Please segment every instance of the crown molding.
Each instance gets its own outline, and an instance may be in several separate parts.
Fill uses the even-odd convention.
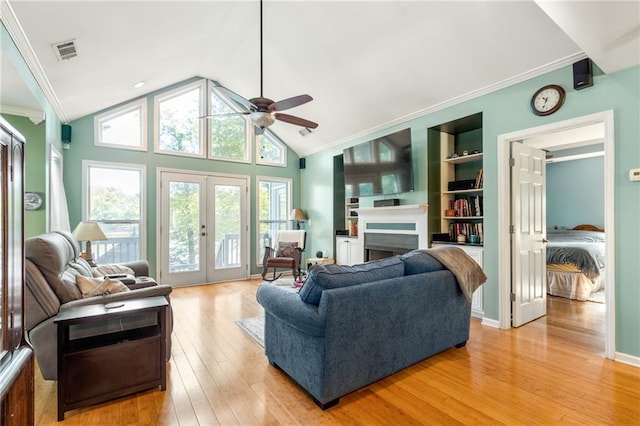
[[[307,150],[299,155],[303,157],[314,154],[329,149],[382,130],[453,106],[508,87],[520,83],[556,70],[572,64],[587,57],[583,51],[576,53],[541,66],[501,81],[467,93],[432,106],[424,108],[401,117],[337,140],[321,147]]]
[[[9,0],[4,0],[0,2],[0,19],[7,30],[30,71],[43,92],[46,98],[51,105],[61,122],[68,122],[67,117],[63,110],[62,106],[51,85],[26,35],[11,6]]]
[[[46,117],[45,113],[43,111],[27,108],[14,106],[4,105],[0,105],[0,113],[2,113],[19,116],[26,117],[30,119],[35,125],[37,125],[44,121]]]

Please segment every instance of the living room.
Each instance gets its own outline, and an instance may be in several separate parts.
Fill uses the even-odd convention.
[[[488,334],[498,330],[482,331],[492,320],[495,327],[501,315],[500,288],[499,205],[499,148],[497,141],[501,135],[608,111],[614,111],[615,147],[613,158],[615,182],[611,215],[615,212],[615,226],[611,234],[615,249],[615,312],[613,357],[637,366],[640,353],[637,325],[640,321],[638,310],[639,297],[635,280],[640,249],[640,230],[634,210],[639,201],[637,184],[627,179],[628,171],[638,167],[638,160],[639,68],[637,64],[612,73],[600,71],[598,62],[594,58],[593,86],[582,90],[572,89],[574,82],[572,63],[585,54],[555,64],[555,68],[544,69],[503,85],[491,86],[492,90],[472,92],[467,96],[438,106],[419,105],[413,114],[380,119],[348,134],[345,138],[333,137],[324,144],[317,143],[322,127],[331,127],[331,121],[321,121],[317,132],[307,139],[297,135],[297,127],[279,123],[273,129],[278,138],[271,142],[275,146],[284,145],[286,162],[279,167],[259,162],[259,146],[250,141],[251,158],[246,163],[189,158],[156,153],[152,119],[147,122],[146,151],[124,151],[94,145],[94,119],[134,100],[132,96],[95,109],[89,114],[63,122],[49,101],[40,108],[46,112],[46,121],[37,126],[27,118],[3,110],[3,116],[27,138],[27,191],[49,195],[47,170],[49,145],[55,146],[64,156],[64,187],[67,195],[70,227],[85,219],[86,200],[83,186],[84,164],[125,163],[144,164],[145,173],[144,257],[149,260],[153,276],[164,277],[167,273],[162,253],[159,215],[154,213],[163,208],[160,184],[162,173],[194,171],[245,177],[249,191],[245,221],[249,226],[248,247],[249,275],[255,277],[260,271],[257,195],[258,181],[290,182],[290,207],[302,207],[308,219],[303,225],[307,233],[306,257],[323,250],[332,258],[335,254],[335,195],[332,181],[334,158],[342,154],[343,149],[406,128],[412,129],[415,187],[413,192],[398,195],[401,205],[431,204],[428,193],[430,169],[426,161],[429,142],[427,129],[481,112],[483,117],[485,229],[484,268],[488,280],[484,287],[484,325],[471,333]],[[564,106],[552,115],[543,118],[532,114],[529,105],[532,96],[540,87],[556,83],[567,90]],[[183,78],[144,94],[148,113],[152,114],[155,98],[203,81],[197,73]],[[25,213],[25,233],[28,237],[49,231],[48,209]],[[72,127],[72,139],[66,148],[62,143],[61,126],[64,122]],[[39,86],[23,60],[22,64],[23,78],[32,86]],[[3,45],[3,57],[22,54],[17,46]],[[361,207],[371,207],[376,199],[386,197],[362,197]],[[311,111],[301,108],[294,113],[315,120]],[[203,291],[207,296],[231,288],[221,283],[221,289]],[[257,361],[260,350],[249,350],[251,363]],[[185,300],[197,290],[176,288],[184,293]],[[233,86],[234,90],[249,95],[252,91]],[[3,27],[3,41],[13,36]],[[296,93],[308,90],[311,95],[316,94],[302,85]],[[305,168],[300,168],[300,158],[305,160]],[[183,361],[179,356],[174,358],[177,365]],[[250,344],[234,342],[243,348]],[[292,143],[285,135],[293,134]]]

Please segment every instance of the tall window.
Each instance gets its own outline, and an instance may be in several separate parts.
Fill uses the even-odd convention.
[[[145,236],[146,224],[144,220],[145,182],[145,166],[139,165],[93,162],[84,161],[83,165],[86,191],[85,214],[85,219],[99,222],[108,240],[104,241],[92,241],[93,256],[98,264],[126,262],[146,258]]]
[[[276,235],[279,230],[287,229],[289,225],[288,217],[291,209],[291,179],[280,179],[268,177],[257,177],[258,232],[257,235],[258,241],[256,246],[258,247],[257,260],[258,265],[262,261],[265,246],[271,247]]]
[[[204,142],[202,121],[201,117],[204,113],[206,80],[184,86],[172,91],[154,97],[154,107],[156,142],[156,151],[175,155],[204,156]]]
[[[287,162],[287,155],[286,146],[278,140],[278,138],[269,131],[266,131],[261,135],[256,136],[256,150],[257,154],[256,159],[256,164],[275,165],[285,167]]]
[[[114,147],[124,149],[147,150],[146,123],[146,98],[142,98],[102,114],[98,115],[94,118],[95,136],[95,145],[99,146]]]
[[[209,115],[216,115],[207,119],[210,123],[210,157],[215,159],[239,161],[246,162],[250,161],[250,151],[248,142],[249,126],[250,121],[243,114],[236,114],[241,111],[237,108],[232,108],[233,103],[217,92],[213,85],[210,90],[209,103]]]

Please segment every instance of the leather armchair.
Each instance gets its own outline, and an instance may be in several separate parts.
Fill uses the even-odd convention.
[[[98,304],[156,296],[165,296],[168,300],[173,287],[166,285],[155,285],[107,295],[84,298],[76,283],[76,276],[93,277],[92,267],[80,256],[79,244],[69,232],[51,232],[30,238],[25,241],[25,326],[27,339],[32,345],[41,372],[45,380],[57,380],[57,328],[54,322],[58,314],[69,308],[85,305]],[[146,316],[142,315],[132,320],[112,323],[105,321],[98,326],[90,327],[76,331],[77,337],[95,335],[154,324],[155,320],[154,315]],[[149,270],[148,264],[145,260],[124,264],[134,270],[135,276],[148,276]],[[167,362],[170,355],[171,338],[167,338]],[[172,314],[169,306],[169,330],[172,330]]]

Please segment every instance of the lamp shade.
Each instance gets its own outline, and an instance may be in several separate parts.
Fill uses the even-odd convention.
[[[107,238],[97,222],[91,222],[80,222],[76,227],[73,232],[74,237],[79,241],[92,241],[107,240]]]
[[[295,209],[292,209],[290,215],[289,220],[301,221],[305,221],[307,218],[305,214],[302,209],[297,208],[293,208]]]

